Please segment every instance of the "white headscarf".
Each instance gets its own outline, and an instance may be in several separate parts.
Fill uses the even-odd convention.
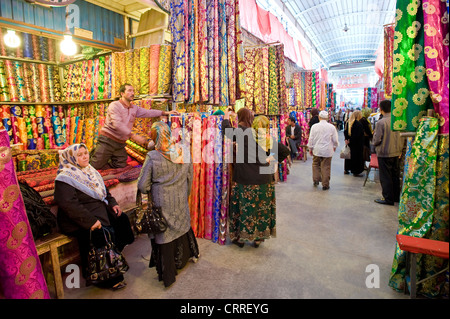
[[[77,163],[77,154],[81,147],[87,147],[83,144],[74,144],[59,152],[59,158],[60,162],[58,168],[56,180],[64,182],[70,185],[91,197],[108,203],[106,199],[107,191],[102,177],[97,170],[90,165],[83,168]]]

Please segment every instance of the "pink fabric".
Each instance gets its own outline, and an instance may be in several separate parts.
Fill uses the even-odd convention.
[[[0,131],[0,283],[1,295],[8,299],[49,299],[49,294],[36,248],[17,180],[11,155],[11,151],[9,137],[7,131]]]
[[[311,58],[309,54],[305,48],[303,46],[300,41],[296,41],[298,42],[299,51],[301,56],[302,66],[305,69],[312,69],[312,65]]]
[[[440,116],[440,134],[449,134],[449,59],[448,16],[445,2],[438,0],[423,0],[424,22],[424,50],[428,81],[430,89],[430,96],[433,102],[435,111]]]
[[[300,64],[299,58],[296,53],[294,39],[288,34],[281,23],[275,15],[261,8],[257,5],[256,0],[240,0],[239,3],[240,17],[241,27],[245,29],[266,43],[278,41],[284,45],[285,56],[289,58],[296,63]]]

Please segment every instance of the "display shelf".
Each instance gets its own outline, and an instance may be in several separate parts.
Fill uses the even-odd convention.
[[[74,101],[69,101],[49,102],[20,102],[4,101],[0,101],[0,104],[5,105],[63,105],[78,104],[95,103],[110,102],[116,99],[97,99],[99,100],[94,100]]]
[[[22,62],[31,63],[42,64],[46,64],[51,65],[58,66],[58,64],[57,62],[47,61],[37,60],[22,58],[7,56],[0,56],[0,59],[5,60],[9,60]]]

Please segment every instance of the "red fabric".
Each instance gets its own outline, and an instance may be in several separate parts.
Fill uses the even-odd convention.
[[[436,256],[445,259],[449,259],[449,243],[447,242],[440,241],[414,237],[403,235],[396,235],[397,241],[401,250],[408,251],[412,253],[418,253]]]
[[[370,165],[369,163],[370,167],[378,169],[379,168],[377,156],[376,154],[371,154]]]

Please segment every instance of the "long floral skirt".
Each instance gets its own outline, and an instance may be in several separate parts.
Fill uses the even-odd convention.
[[[273,182],[268,184],[258,185],[244,185],[233,182],[231,189],[231,197],[229,215],[230,213],[230,220],[229,231],[231,240],[236,240],[241,242],[248,241],[257,241],[267,239],[271,237],[276,237],[276,210],[275,187]]]

